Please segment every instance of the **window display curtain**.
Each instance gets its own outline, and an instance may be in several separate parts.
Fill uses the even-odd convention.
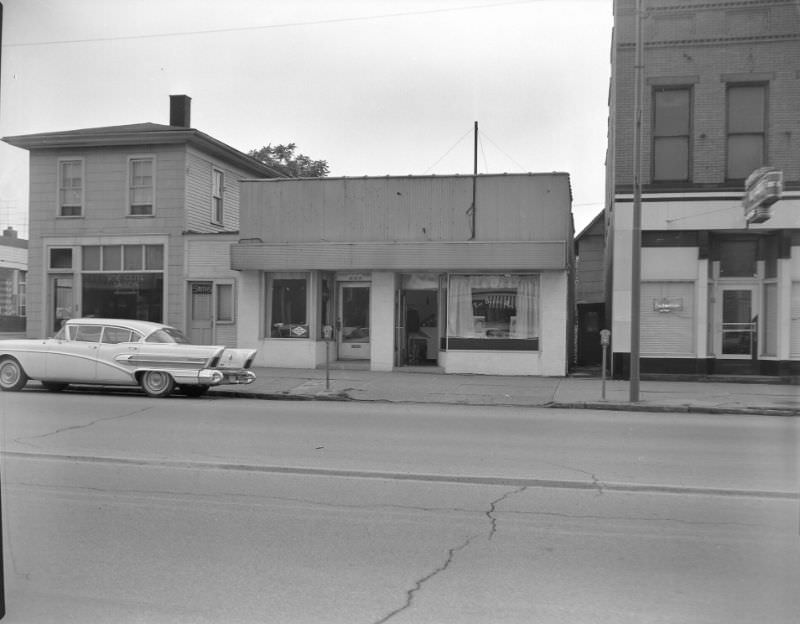
[[[448,292],[448,335],[455,337],[475,337],[474,328],[472,290],[507,290],[516,289],[516,327],[512,337],[517,338],[532,338],[538,336],[538,276],[468,275],[451,275]]]

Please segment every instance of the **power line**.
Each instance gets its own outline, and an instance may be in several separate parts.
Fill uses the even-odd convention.
[[[428,173],[440,163],[445,157],[451,153],[463,139],[474,131],[470,129],[453,144],[436,162],[427,169],[425,171],[423,174],[424,175]]]
[[[258,26],[249,26],[218,29],[183,31],[155,34],[130,35],[77,39],[57,40],[5,44],[1,47],[26,47],[52,45],[105,42],[125,40],[134,40],[216,34],[277,29],[376,20],[382,20],[407,17],[468,11],[532,3],[540,0],[508,0],[494,3],[394,13],[304,21]]]

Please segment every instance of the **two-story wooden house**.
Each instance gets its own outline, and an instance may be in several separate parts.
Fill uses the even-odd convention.
[[[167,322],[186,330],[196,342],[232,343],[236,335],[236,272],[230,269],[229,246],[239,238],[239,179],[268,178],[282,175],[243,153],[190,126],[190,98],[181,94],[170,97],[170,125],[145,123],[5,137],[4,142],[30,151],[30,237],[27,294],[27,336],[36,337],[48,335],[58,328],[64,318],[82,316],[131,318]]]

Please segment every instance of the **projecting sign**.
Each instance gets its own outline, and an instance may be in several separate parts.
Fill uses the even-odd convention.
[[[771,217],[771,205],[780,199],[783,189],[783,172],[767,167],[762,167],[754,171],[747,179],[745,183],[745,191],[742,201],[746,223],[762,223]]]

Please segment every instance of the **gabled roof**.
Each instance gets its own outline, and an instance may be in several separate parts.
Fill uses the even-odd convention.
[[[46,149],[176,144],[185,143],[232,163],[259,177],[285,177],[284,174],[264,164],[242,152],[198,130],[187,127],[149,123],[143,123],[72,130],[3,137],[3,141],[11,145],[32,151]]]

